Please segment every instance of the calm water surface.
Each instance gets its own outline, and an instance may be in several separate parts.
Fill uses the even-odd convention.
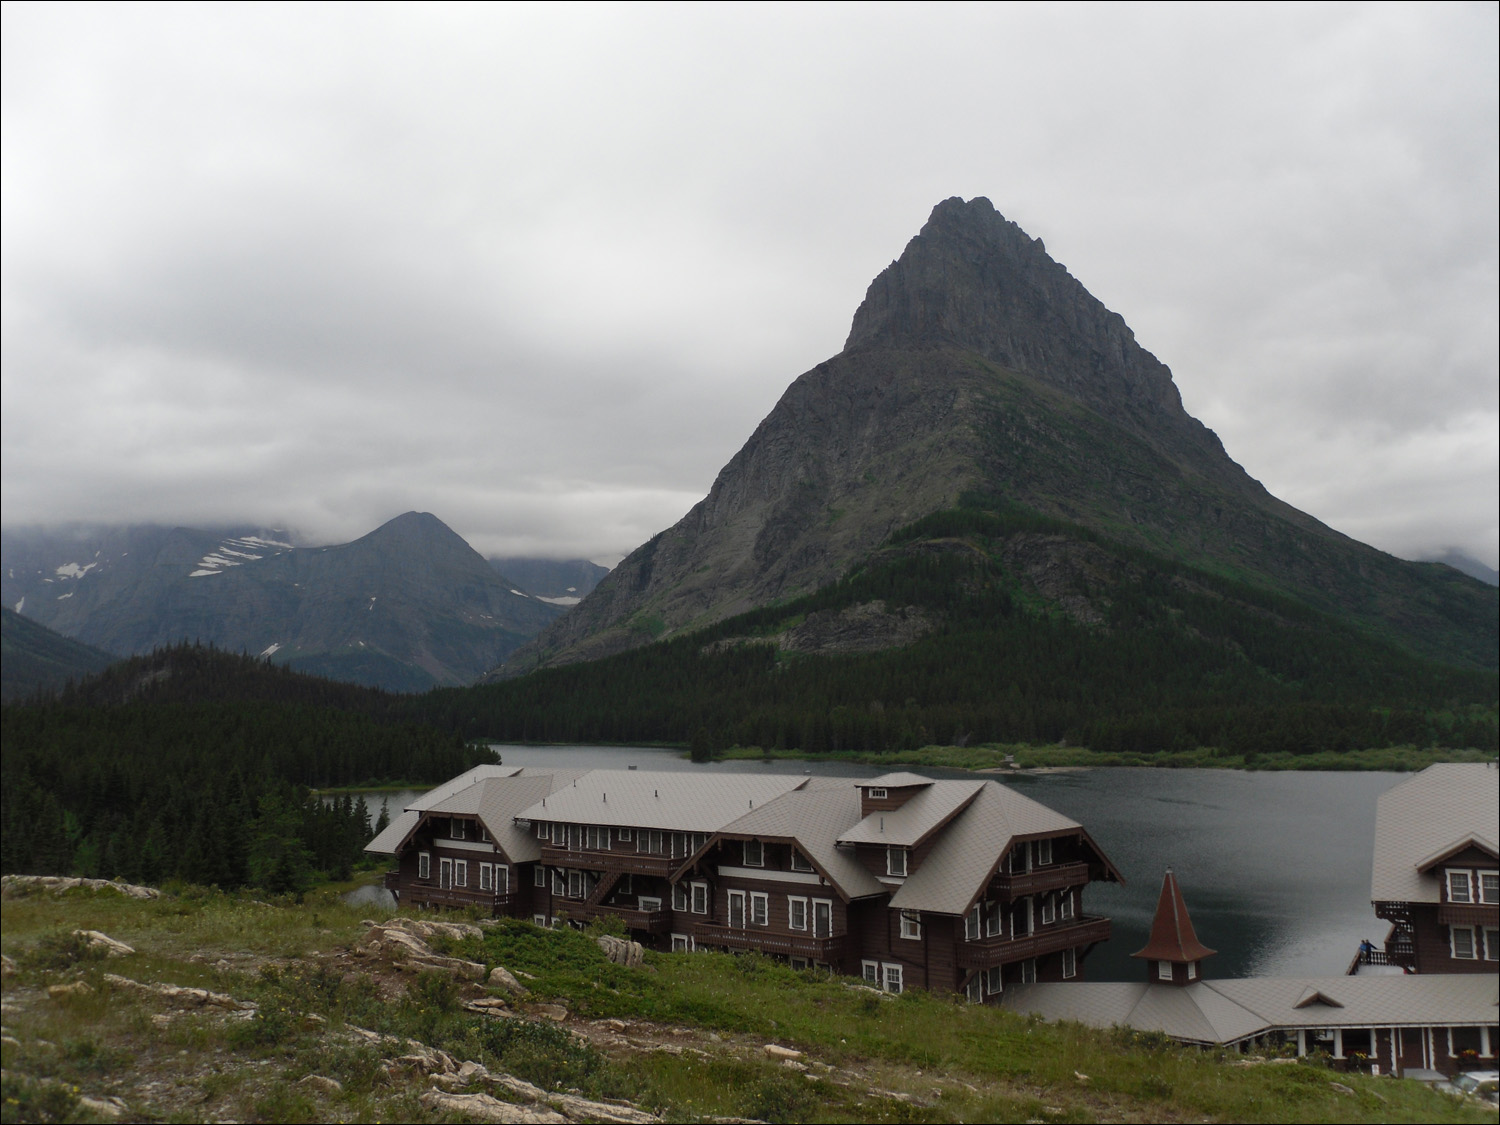
[[[1381,942],[1388,926],[1373,915],[1369,898],[1376,798],[1409,774],[1356,772],[1243,772],[1224,770],[1096,769],[1007,777],[1002,782],[1081,823],[1124,875],[1126,885],[1091,884],[1085,896],[1086,911],[1112,917],[1113,938],[1090,953],[1085,968],[1091,980],[1143,980],[1142,966],[1128,955],[1144,945],[1165,868],[1171,865],[1180,880],[1200,940],[1220,952],[1205,965],[1208,976],[1335,975],[1345,972],[1361,937]],[[734,773],[759,772],[865,777],[875,772],[871,766],[832,762],[788,761],[693,764],[672,750],[591,746],[531,747],[496,744],[506,765],[564,768],[626,768]],[[393,817],[420,791],[367,794],[373,821],[385,800]],[[941,779],[979,776],[957,771],[898,766]]]

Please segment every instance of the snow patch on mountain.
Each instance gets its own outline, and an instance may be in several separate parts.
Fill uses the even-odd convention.
[[[69,562],[56,568],[55,573],[58,577],[78,579],[82,577],[90,570],[99,565],[96,561],[83,565]]]
[[[204,556],[197,564],[197,569],[190,572],[189,577],[202,577],[221,573],[227,568],[262,559],[268,554],[276,554],[292,549],[291,544],[259,536],[246,536],[226,538],[210,553]]]

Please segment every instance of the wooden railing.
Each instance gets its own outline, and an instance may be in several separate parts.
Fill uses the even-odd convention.
[[[672,912],[665,909],[646,911],[619,905],[591,904],[581,900],[554,901],[554,910],[560,915],[566,914],[569,918],[586,921],[598,918],[619,918],[628,929],[658,935],[669,933],[671,929]]]
[[[668,876],[685,861],[668,856],[619,851],[575,850],[543,844],[541,851],[541,861],[544,865],[595,871],[615,872],[663,877]]]
[[[758,928],[741,929],[708,923],[695,923],[692,927],[692,934],[697,944],[741,950],[752,950],[775,955],[804,958],[823,963],[836,963],[843,957],[849,939],[843,934],[820,938],[802,935],[769,932]]]
[[[1468,904],[1445,902],[1438,906],[1438,920],[1440,924],[1449,925],[1495,927],[1500,925],[1500,905],[1490,904]]]
[[[1084,916],[1071,923],[1043,927],[1030,934],[1015,938],[996,936],[960,942],[956,948],[957,965],[967,969],[981,969],[1091,944],[1109,939],[1111,929],[1110,921],[1107,917]]]
[[[1012,897],[1046,892],[1084,884],[1090,881],[1088,863],[1076,862],[1040,868],[1026,873],[1009,874],[1002,871],[996,874],[994,881],[998,888]]]
[[[515,896],[511,893],[500,893],[472,888],[444,888],[433,883],[411,882],[403,884],[391,878],[392,873],[387,872],[385,886],[397,894],[400,906],[421,905],[455,908],[477,907],[488,910],[494,914],[505,913],[514,901]]]

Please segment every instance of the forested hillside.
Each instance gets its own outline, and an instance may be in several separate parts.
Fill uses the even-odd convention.
[[[1403,744],[1496,748],[1496,674],[1425,661],[1287,596],[1108,540],[1087,529],[1022,509],[993,496],[969,495],[959,507],[934,514],[895,532],[862,568],[809,596],[738,616],[708,628],[587,664],[542,670],[506,683],[430,694],[410,702],[418,714],[476,737],[547,741],[667,741],[795,747],[811,752],[888,750],[973,741],[1058,741],[1143,753],[1214,745],[1235,752],[1312,752]]]
[[[308,677],[257,661],[192,645],[128,661],[48,702],[3,707],[0,726],[5,751],[0,763],[0,871],[64,873],[155,883],[175,879],[227,887],[249,884],[275,891],[297,891],[323,875],[345,875],[370,837],[367,813],[359,801],[326,805],[309,792],[310,787],[348,786],[392,779],[437,783],[493,757],[489,750],[466,745],[460,736],[402,720],[385,693]]]

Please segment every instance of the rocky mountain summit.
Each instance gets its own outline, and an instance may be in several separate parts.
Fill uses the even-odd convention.
[[[1272,496],[1227,455],[1215,434],[1185,412],[1168,368],[1137,343],[1129,327],[984,198],[940,202],[921,231],[867,289],[842,352],[796,379],[715,481],[708,495],[679,521],[628,556],[578,607],[518,650],[501,674],[602,657],[818,589],[851,572],[898,529],[979,492],[1082,527],[1129,548],[1144,550],[1285,594],[1417,653],[1481,668],[1496,665],[1495,598],[1445,566],[1405,563],[1342,535]]]
[[[434,515],[410,511],[349,544],[293,548],[280,533],[249,529],[117,528],[93,534],[6,535],[5,600],[27,616],[67,636],[119,655],[139,654],[186,639],[268,657],[306,672],[403,691],[466,683],[499,661],[564,610],[521,591]]]

